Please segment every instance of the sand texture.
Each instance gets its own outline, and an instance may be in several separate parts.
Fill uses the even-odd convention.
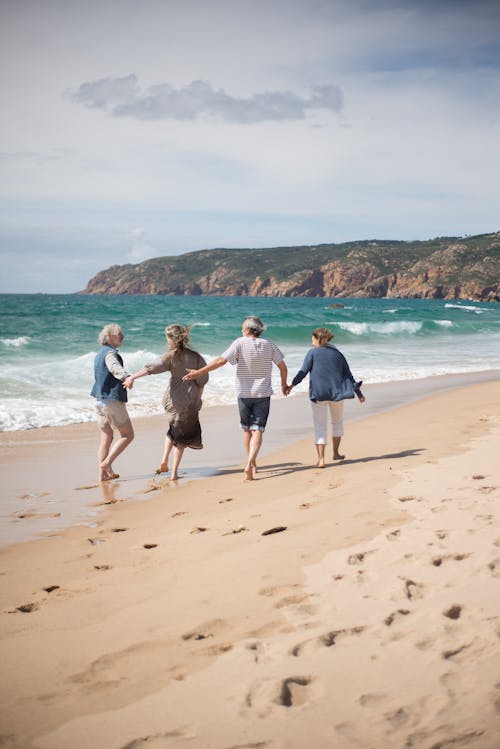
[[[87,490],[100,508],[94,524],[60,530],[57,535],[10,546],[0,551],[2,673],[0,747],[4,749],[348,749],[496,749],[500,746],[500,383],[495,381],[441,393],[347,425],[343,446],[347,460],[316,470],[311,437],[263,456],[257,481],[244,483],[240,467],[225,469],[220,475],[175,483],[140,475]],[[51,458],[56,477],[58,459]]]

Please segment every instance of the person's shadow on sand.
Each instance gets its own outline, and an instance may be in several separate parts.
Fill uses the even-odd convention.
[[[259,468],[256,480],[273,478],[301,471],[320,470],[325,470],[309,464],[305,465],[297,462],[290,462],[286,463],[266,465]],[[343,465],[351,465],[359,463],[366,463],[377,460],[388,460],[416,456],[425,450],[425,448],[416,448],[398,452],[353,459],[346,459],[333,462],[327,465],[326,468],[333,467],[336,469]],[[219,473],[238,473],[242,471],[227,470]]]

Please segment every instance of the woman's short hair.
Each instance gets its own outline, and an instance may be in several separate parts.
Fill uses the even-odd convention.
[[[312,336],[318,341],[320,345],[324,345],[328,343],[334,336],[334,335],[327,327],[321,327],[316,329],[312,332]]]
[[[171,324],[165,328],[165,336],[173,342],[175,350],[180,350],[186,347],[189,341],[191,326],[184,326],[177,324]]]
[[[253,336],[258,337],[264,332],[265,326],[261,319],[255,316],[251,316],[246,318],[243,324],[243,328],[250,331]]]
[[[98,341],[101,345],[105,345],[109,343],[109,336],[114,335],[120,332],[121,328],[119,324],[115,323],[111,323],[104,326],[98,336]]]

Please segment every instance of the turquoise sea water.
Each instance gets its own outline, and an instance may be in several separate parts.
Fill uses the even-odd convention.
[[[355,377],[369,383],[419,378],[442,374],[500,369],[500,305],[459,301],[374,299],[203,297],[34,295],[0,295],[0,430],[14,430],[94,420],[93,400],[88,396],[93,380],[93,359],[98,348],[97,335],[104,324],[117,321],[126,333],[122,351],[126,368],[133,372],[165,350],[164,327],[173,322],[192,325],[192,345],[208,359],[221,353],[240,332],[242,320],[249,314],[259,315],[267,325],[266,335],[281,347],[292,375],[297,371],[310,344],[311,330],[318,326],[329,326],[335,334],[334,342],[347,357]],[[161,412],[160,402],[167,376],[145,378],[137,382],[130,397],[130,411],[133,416]],[[204,394],[205,407],[232,402],[234,398],[234,371],[229,365],[213,373]],[[307,380],[296,391],[307,390]],[[344,308],[331,307],[341,302]],[[279,380],[276,369],[276,392]]]

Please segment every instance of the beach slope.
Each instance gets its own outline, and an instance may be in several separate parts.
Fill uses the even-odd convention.
[[[441,393],[411,404],[349,424],[343,445],[348,458],[323,470],[314,468],[311,438],[264,457],[257,482],[243,483],[240,467],[205,479],[175,485],[164,479],[143,479],[142,502],[126,501],[112,484],[104,488],[105,512],[97,516],[94,527],[82,526],[61,531],[59,536],[14,545],[0,551],[1,597],[2,721],[0,747],[10,749],[154,749],[177,746],[195,749],[303,749],[380,749],[465,747],[495,749],[500,745],[500,595],[499,467],[500,383],[495,381]]]

